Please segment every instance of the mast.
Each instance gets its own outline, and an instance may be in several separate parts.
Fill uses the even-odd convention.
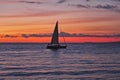
[[[55,27],[52,37],[51,44],[59,44],[58,33],[58,22],[57,20]]]
[[[52,34],[51,44],[48,44],[47,48],[49,49],[53,49],[66,48],[68,46],[66,45],[60,45],[59,43],[59,39],[58,26],[58,21],[57,21],[54,29],[53,36]],[[65,40],[64,39],[64,41],[65,41]]]

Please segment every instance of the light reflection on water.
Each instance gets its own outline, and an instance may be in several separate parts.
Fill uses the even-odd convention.
[[[86,44],[69,44],[67,49],[52,50],[46,49],[45,50],[46,44],[1,44],[0,47],[0,80],[45,80],[81,80],[118,80],[120,79],[119,74],[120,76],[120,44],[119,46],[120,43],[98,44],[90,44],[84,43]]]

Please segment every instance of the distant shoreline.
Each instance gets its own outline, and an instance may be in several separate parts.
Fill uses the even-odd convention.
[[[48,44],[50,43],[46,43],[34,42],[0,42],[0,44]],[[118,42],[80,42],[76,43],[72,42],[70,43],[70,42],[66,44],[101,44],[112,43],[120,43],[120,41]],[[65,43],[60,43],[63,44]]]

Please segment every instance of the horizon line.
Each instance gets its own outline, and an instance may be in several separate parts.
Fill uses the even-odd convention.
[[[49,42],[0,42],[0,44],[49,44]],[[69,42],[66,44],[71,44],[84,43],[120,43],[120,41],[112,41],[110,42]],[[58,44],[65,44],[62,42],[60,43]]]

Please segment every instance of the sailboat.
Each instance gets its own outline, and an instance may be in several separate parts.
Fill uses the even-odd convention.
[[[58,26],[58,22],[57,20],[54,31],[52,36],[51,43],[50,42],[47,46],[47,49],[55,49],[66,48],[67,46],[66,42],[65,45],[63,45],[59,43],[59,39]],[[64,37],[64,36],[63,35],[63,37]],[[65,41],[65,40],[64,39],[64,41]]]

